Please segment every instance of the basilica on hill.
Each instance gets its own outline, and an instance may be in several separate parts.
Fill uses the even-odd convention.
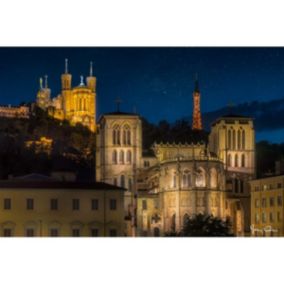
[[[72,76],[68,71],[68,61],[65,60],[65,71],[61,77],[61,92],[56,98],[51,98],[51,91],[48,87],[46,76],[44,87],[40,78],[40,88],[37,94],[36,104],[43,109],[47,110],[50,115],[60,120],[67,119],[72,125],[80,123],[86,126],[96,134],[96,181],[102,182],[127,189],[124,200],[124,208],[126,219],[126,229],[125,234],[129,236],[163,236],[166,232],[175,231],[180,231],[188,218],[197,213],[210,214],[225,219],[230,217],[235,235],[242,236],[250,234],[250,199],[248,182],[255,177],[255,136],[252,118],[232,114],[221,117],[212,122],[208,145],[202,142],[194,144],[189,141],[183,144],[179,143],[168,143],[152,144],[152,155],[144,155],[142,149],[142,120],[138,114],[119,111],[101,114],[96,124],[96,79],[93,75],[92,64],[90,66],[90,73],[85,82],[83,76],[78,86],[72,88]],[[200,109],[201,93],[196,79],[193,95],[193,116],[192,129],[196,131],[202,130],[202,117]]]

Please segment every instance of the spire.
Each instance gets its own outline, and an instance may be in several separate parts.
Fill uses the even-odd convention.
[[[41,90],[43,87],[43,80],[41,76],[39,80],[40,88]]]
[[[93,75],[93,63],[91,60],[90,65],[90,77],[94,76]]]
[[[80,80],[80,86],[84,86],[84,78],[82,74],[80,77],[81,82]]]
[[[48,76],[47,75],[43,76],[45,77],[45,88],[48,88]]]
[[[198,73],[196,73],[195,76],[195,83],[194,92],[200,93],[198,92],[200,92],[199,89],[198,77]]]
[[[66,57],[65,62],[65,74],[68,74],[68,60]]]

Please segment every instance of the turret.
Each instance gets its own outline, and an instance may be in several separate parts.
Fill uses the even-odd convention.
[[[62,89],[63,90],[70,90],[72,86],[72,75],[68,73],[68,59],[65,59],[65,73],[61,75]]]
[[[93,93],[97,92],[96,91],[96,77],[93,76],[93,62],[90,62],[90,70],[89,75],[86,79],[87,83],[87,87],[90,88]]]

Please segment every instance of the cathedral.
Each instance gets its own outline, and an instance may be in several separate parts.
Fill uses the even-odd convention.
[[[180,231],[188,218],[197,213],[209,214],[224,219],[228,218],[231,220],[233,233],[238,236],[250,235],[250,201],[248,183],[255,175],[255,148],[253,119],[236,115],[229,115],[221,117],[212,123],[208,144],[202,143],[193,144],[193,143],[178,144],[172,143],[156,144],[152,145],[153,156],[142,155],[142,125],[141,118],[137,114],[118,111],[104,114],[100,117],[97,130],[96,157],[96,180],[126,188],[125,211],[130,218],[126,235],[147,236],[161,236],[170,231]],[[200,109],[200,100],[201,96],[197,80],[196,81],[193,96],[193,119],[192,128],[197,131],[202,129],[202,119]]]
[[[68,59],[65,59],[65,72],[61,76],[61,93],[57,96],[51,99],[51,90],[48,86],[47,76],[45,76],[45,82],[44,87],[42,78],[40,78],[40,87],[37,94],[36,103],[37,106],[47,111],[49,115],[57,119],[69,121],[71,125],[81,124],[89,128],[92,132],[96,131],[96,78],[93,74],[93,70],[92,61],[90,64],[90,69],[89,76],[87,77],[85,83],[83,76],[81,76],[79,85],[72,87],[72,76],[68,70]]]

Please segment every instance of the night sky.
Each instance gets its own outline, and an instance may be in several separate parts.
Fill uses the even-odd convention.
[[[34,101],[39,85],[39,77],[47,74],[49,78],[49,85],[52,90],[52,96],[56,96],[60,91],[60,76],[64,70],[64,59],[69,58],[69,69],[72,76],[72,86],[80,85],[80,75],[88,76],[90,60],[94,62],[94,74],[97,78],[97,110],[98,116],[105,112],[114,111],[116,107],[114,102],[117,97],[122,99],[121,110],[131,112],[135,109],[140,114],[155,123],[163,119],[172,122],[183,117],[191,116],[192,110],[192,95],[195,73],[198,72],[201,94],[201,108],[204,113],[216,110],[225,106],[229,103],[238,104],[255,101],[266,102],[272,100],[284,98],[284,49],[278,48],[0,48],[0,104],[18,104],[22,102]],[[261,133],[261,138],[279,142],[284,139],[281,129],[276,129],[277,134],[271,136],[268,130]]]

